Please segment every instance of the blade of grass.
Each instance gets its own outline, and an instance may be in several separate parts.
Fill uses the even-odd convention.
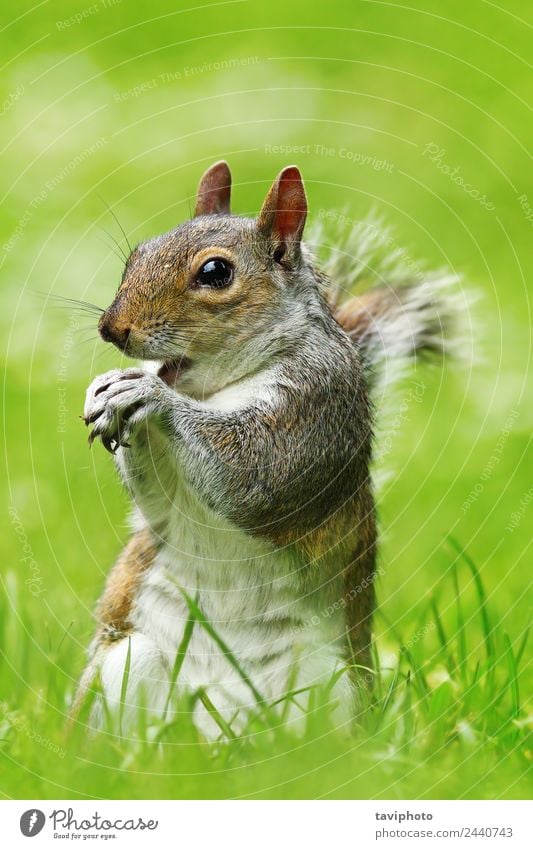
[[[383,723],[387,711],[396,691],[399,679],[400,673],[401,653],[398,658],[398,662],[385,696],[383,702],[376,726],[377,731]]]
[[[503,635],[506,648],[506,657],[508,662],[509,674],[509,681],[512,703],[512,710],[513,718],[516,719],[520,712],[520,696],[519,689],[518,672],[516,660],[513,650],[511,641],[507,633],[505,631]]]
[[[298,675],[298,661],[296,657],[293,661],[290,668],[286,686],[287,690],[285,696],[273,703],[275,705],[284,702],[280,718],[281,724],[285,724],[288,717],[292,700],[289,695],[296,693],[295,687]]]
[[[428,684],[424,673],[421,667],[417,664],[413,655],[406,645],[402,645],[400,651],[406,658],[411,668],[410,671],[415,684],[420,681],[424,695],[427,695],[431,689]]]
[[[412,668],[412,672],[417,676],[417,681],[420,680],[423,689],[426,695],[430,690],[425,675],[422,670],[422,668],[417,665],[412,654],[407,646],[403,641],[401,637],[395,628],[381,610],[381,615],[387,626],[399,644],[400,646],[400,658],[405,657]]]
[[[415,736],[416,718],[413,709],[413,701],[412,680],[411,669],[408,673],[405,686],[405,693],[403,703],[403,709],[401,717],[401,721],[403,726],[403,737],[406,750],[409,751],[413,743],[413,737]]]
[[[430,601],[430,607],[434,617],[438,638],[446,659],[446,664],[450,672],[454,672],[456,668],[455,659],[449,645],[449,642],[445,631],[437,604],[436,598],[433,595]]]
[[[469,685],[469,690],[471,690],[477,682],[480,670],[480,663],[479,658],[476,662],[476,663],[473,676],[471,681]]]
[[[7,638],[8,609],[6,595],[4,592],[2,586],[2,592],[0,592],[0,670],[5,664],[6,660]]]
[[[344,674],[345,675],[349,673],[349,666],[343,666],[334,671],[330,678],[325,685],[319,688],[326,694],[328,694],[332,692],[336,684]],[[370,671],[369,668],[359,664],[358,668],[364,669]]]
[[[63,633],[59,641],[56,652],[57,652],[58,657],[61,650],[63,644],[67,636],[70,636],[70,631],[74,623],[73,619],[69,624],[67,628],[65,628]]]
[[[522,640],[515,654],[516,666],[518,668],[528,641],[530,628],[528,627],[525,632]]]
[[[271,718],[267,701],[254,684],[227,645],[204,615],[197,603],[183,588],[179,587],[191,614],[198,623],[215,642],[228,661],[251,691],[256,701]]]
[[[194,619],[191,615],[186,622],[182,639],[178,648],[174,662],[170,680],[169,689],[162,717],[163,721],[165,720],[169,709],[171,700],[173,695],[176,683],[183,665],[188,648],[191,639],[194,626]]]
[[[286,692],[283,696],[276,700],[272,702],[272,706],[276,706],[288,700],[290,705],[292,699],[297,696],[316,688],[318,685],[315,684],[300,688],[291,690]]]
[[[479,600],[480,612],[482,622],[487,660],[492,661],[494,657],[494,643],[487,606],[487,599],[482,579],[478,568],[473,560],[461,545],[453,536],[449,535],[448,539],[456,553],[463,559],[471,571]]]
[[[373,644],[370,645],[369,659],[371,663],[373,657],[376,661],[376,665],[375,669],[358,662],[357,655],[354,649],[350,632],[348,628],[345,633],[347,644],[349,648],[349,660],[347,666],[343,668],[346,671],[361,669],[367,674],[359,679],[353,676],[355,684],[361,692],[365,691],[367,704],[370,704],[370,697],[373,695],[375,682],[379,679],[379,672],[375,672],[379,669],[379,661],[377,660],[375,648]],[[370,681],[368,673],[370,673]]]
[[[452,562],[452,576],[455,594],[457,622],[457,647],[458,645],[459,671],[464,681],[466,670],[466,659],[467,655],[464,617],[462,608],[458,573],[457,562]]]
[[[142,686],[139,690],[138,705],[136,710],[137,726],[137,740],[140,745],[143,746],[148,742],[147,725],[148,712],[148,697],[146,687]]]
[[[47,700],[49,703],[60,704],[62,696],[57,678],[64,666],[61,662],[61,649],[66,638],[69,634],[70,630],[74,623],[72,620],[68,627],[63,629],[63,633],[60,638],[56,648],[54,650],[52,638],[47,628],[49,643],[49,648],[47,654],[47,662],[49,669],[47,681]]]
[[[123,737],[123,720],[125,704],[126,704],[127,690],[131,667],[131,637],[128,635],[128,647],[121,685],[119,716],[119,735]]]
[[[382,669],[379,658],[376,641],[373,639],[371,647],[371,658],[370,662],[375,672],[375,676],[372,685],[372,695],[375,700],[380,701],[383,695],[383,684]]]
[[[198,690],[198,698],[218,726],[228,739],[233,740],[238,740],[237,736],[233,731],[230,726],[222,716],[204,690]]]

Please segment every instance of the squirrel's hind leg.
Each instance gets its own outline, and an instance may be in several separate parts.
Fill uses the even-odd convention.
[[[101,729],[108,720],[116,730],[124,733],[145,725],[155,718],[163,718],[170,685],[170,670],[167,660],[152,640],[137,632],[132,632],[115,641],[100,643],[82,676],[71,712],[71,724],[77,719],[93,686],[98,693],[90,710],[89,725],[93,730]],[[139,714],[144,711],[144,718]]]

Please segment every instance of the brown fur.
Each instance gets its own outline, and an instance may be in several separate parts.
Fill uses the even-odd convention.
[[[236,347],[253,338],[254,329],[265,321],[265,304],[269,305],[268,314],[274,313],[279,295],[257,241],[251,222],[245,219],[211,216],[201,216],[174,231],[138,247],[129,258],[116,299],[101,319],[100,326],[131,356],[155,359],[166,359],[166,352],[150,346],[152,338],[165,325],[178,326],[189,358],[197,360],[232,344]],[[231,286],[214,292],[206,288],[195,286],[195,276],[202,263],[214,256],[227,259],[243,269]],[[120,333],[129,329],[128,342],[121,345]],[[247,257],[246,264],[241,263],[243,255]]]
[[[148,529],[144,529],[132,536],[117,560],[108,577],[105,588],[98,605],[96,615],[100,625],[103,638],[113,640],[127,632],[131,625],[129,618],[134,599],[143,575],[153,562],[157,549],[152,536]]]
[[[334,310],[335,319],[348,334],[357,339],[363,337],[370,329],[376,319],[384,316],[392,304],[397,303],[397,295],[392,291],[381,287],[351,298],[343,303]]]
[[[96,615],[98,626],[93,645],[90,659],[80,679],[69,714],[69,726],[72,727],[82,707],[88,692],[94,682],[96,671],[96,660],[99,653],[109,644],[123,638],[131,628],[130,615],[136,592],[143,575],[153,562],[157,549],[151,534],[146,528],[132,536],[119,556],[107,579],[105,588],[97,606]]]

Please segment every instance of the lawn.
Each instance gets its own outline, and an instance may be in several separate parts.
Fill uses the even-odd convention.
[[[411,3],[335,0],[327,5],[238,0],[195,7],[156,0],[148,7],[119,0],[75,5],[60,1],[6,10],[2,29],[0,267],[2,290],[4,481],[0,611],[0,792],[4,798],[521,798],[531,796],[531,654],[526,635],[531,613],[529,553],[533,491],[528,453],[533,415],[525,390],[531,356],[530,284],[533,201],[531,174],[531,9],[515,0],[502,9],[489,2]],[[372,212],[386,220],[412,268],[449,266],[477,296],[465,319],[473,337],[463,340],[463,364],[418,365],[400,387],[387,436],[384,464],[391,472],[377,494],[382,537],[375,632],[376,674],[367,708],[352,730],[335,728],[319,699],[308,713],[303,734],[256,711],[244,736],[211,745],[200,739],[189,718],[190,703],[183,703],[179,722],[140,729],[134,740],[108,730],[90,739],[82,725],[65,734],[65,716],[94,626],[92,612],[107,572],[128,534],[128,504],[107,453],[97,444],[90,452],[80,415],[86,387],[95,375],[121,363],[120,356],[99,342],[91,316],[50,299],[53,294],[108,305],[120,278],[124,228],[131,243],[174,226],[189,215],[198,178],[207,165],[222,157],[231,162],[236,212],[254,214],[277,171],[294,160],[305,175],[312,221],[328,218],[328,240],[333,247],[344,232],[343,216],[357,220]]]

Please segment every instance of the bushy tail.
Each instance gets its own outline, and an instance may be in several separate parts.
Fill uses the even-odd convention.
[[[320,223],[311,234],[312,249],[320,255],[324,253],[324,246],[334,240],[335,247],[322,258],[320,264],[329,282],[325,293],[335,318],[357,345],[367,365],[370,384],[376,385],[396,379],[410,361],[424,355],[461,354],[465,346],[465,334],[460,328],[462,318],[467,314],[469,302],[462,288],[460,277],[446,271],[428,272],[412,260],[405,250],[397,245],[390,230],[374,219],[355,222],[338,215],[336,236],[328,237]],[[349,226],[341,226],[348,220]]]
[[[445,275],[429,275],[421,282],[408,282],[394,286],[380,285],[336,305],[333,310],[336,319],[358,346],[374,380],[379,379],[382,372],[420,356],[431,355],[445,355],[457,347],[458,299],[456,289],[457,277]]]

